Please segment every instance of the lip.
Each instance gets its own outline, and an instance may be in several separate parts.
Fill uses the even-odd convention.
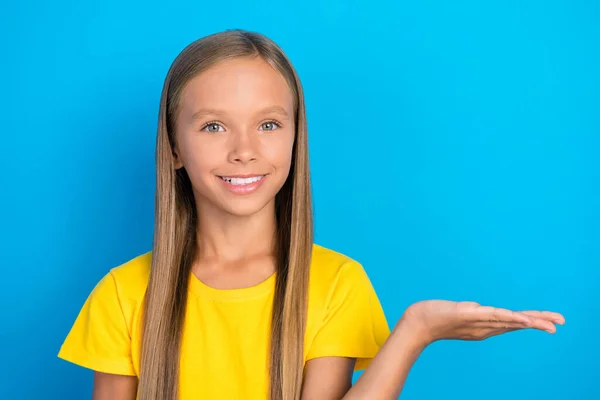
[[[234,174],[232,175],[216,175],[219,177],[240,178],[247,178],[261,176],[265,176],[268,174]]]
[[[221,176],[216,176],[219,181],[232,193],[238,195],[247,195],[252,193],[256,191],[263,183],[267,178],[268,174],[239,174],[235,175],[222,175],[231,178],[246,178],[260,176],[264,177],[258,181],[243,185],[234,185],[222,179]]]

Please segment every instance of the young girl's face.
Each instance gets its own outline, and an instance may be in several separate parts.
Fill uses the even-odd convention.
[[[274,200],[275,196],[287,179],[290,170],[295,133],[292,92],[284,78],[266,62],[260,58],[239,58],[222,62],[206,70],[188,82],[183,91],[176,123],[176,168],[185,167],[193,186],[196,202],[214,206],[228,213],[241,216],[256,213]]]

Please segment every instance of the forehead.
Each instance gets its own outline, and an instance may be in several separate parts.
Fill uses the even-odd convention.
[[[223,110],[223,111],[244,114],[267,107],[279,106],[285,108],[292,116],[293,98],[292,93],[284,77],[262,58],[241,58],[224,61],[213,66],[199,74],[187,83],[183,91],[180,105],[182,113],[190,115],[204,108]]]

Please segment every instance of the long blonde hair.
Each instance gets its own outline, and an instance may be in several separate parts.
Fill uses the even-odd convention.
[[[174,169],[175,123],[182,91],[187,82],[208,68],[226,59],[241,57],[261,57],[286,79],[294,97],[295,119],[295,138],[290,174],[275,199],[277,223],[276,254],[277,269],[272,317],[269,369],[271,400],[296,400],[300,398],[302,381],[309,272],[313,240],[313,231],[306,118],[303,91],[298,75],[283,51],[271,40],[261,34],[239,30],[228,30],[202,38],[188,45],[176,58],[167,74],[161,96],[156,151],[156,179],[155,220],[151,272],[145,300],[144,324],[141,355],[141,364],[138,400],[176,400],[178,395],[180,349],[191,266],[197,250],[196,231],[198,217],[190,180],[184,168]]]

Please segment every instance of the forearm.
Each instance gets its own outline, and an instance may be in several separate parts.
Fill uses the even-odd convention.
[[[398,399],[410,370],[421,353],[426,347],[427,343],[418,332],[404,320],[400,320],[381,349],[368,368],[343,398],[343,400],[387,400]]]

